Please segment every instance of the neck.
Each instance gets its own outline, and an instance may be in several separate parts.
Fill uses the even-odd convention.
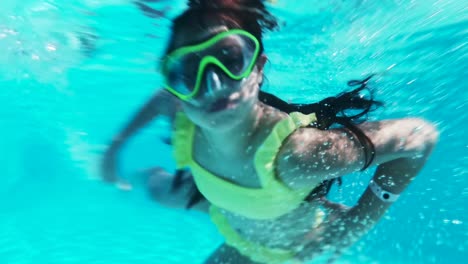
[[[227,129],[220,130],[204,128],[200,128],[201,132],[209,146],[221,154],[229,156],[244,155],[251,145],[253,136],[254,135],[261,116],[261,107],[257,104],[255,104],[251,111],[248,113],[236,123]]]

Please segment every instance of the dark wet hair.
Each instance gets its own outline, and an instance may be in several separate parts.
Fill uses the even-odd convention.
[[[166,52],[166,54],[176,49],[175,38],[182,30],[189,27],[193,28],[197,27],[203,29],[207,28],[207,24],[206,19],[213,16],[230,28],[240,28],[250,33],[257,38],[260,43],[260,51],[263,52],[263,32],[273,30],[278,27],[277,19],[267,10],[265,4],[260,0],[189,0],[187,10],[173,20],[172,32]]]
[[[362,80],[350,80],[347,86],[355,88],[351,91],[343,93],[333,97],[326,98],[316,103],[306,104],[300,104],[288,103],[274,95],[263,91],[259,91],[259,100],[264,103],[286,113],[299,112],[306,114],[315,113],[317,117],[317,121],[309,126],[323,130],[327,130],[336,125],[344,127],[353,133],[363,146],[365,162],[362,171],[371,165],[375,155],[375,149],[372,141],[355,125],[366,120],[368,113],[383,105],[381,102],[374,100],[372,92],[367,86],[372,75]],[[249,32],[259,40],[263,52],[262,35],[263,31],[276,29],[278,25],[277,21],[272,14],[267,11],[263,1],[257,0],[189,0],[188,9],[173,21],[172,34],[166,54],[175,49],[175,36],[186,27],[197,27],[206,28],[205,19],[209,16],[217,16],[221,22],[231,28],[240,28]],[[332,185],[336,180],[341,186],[341,177],[324,181],[311,191],[306,200],[312,200],[326,196],[330,190]],[[186,208],[190,208],[204,198],[192,181],[192,191]],[[182,170],[177,170],[171,189],[176,190],[187,181],[187,174]],[[366,98],[361,94],[366,89],[370,97]],[[348,110],[356,111],[353,115],[346,114]]]
[[[286,113],[299,112],[306,114],[315,113],[317,118],[316,122],[308,126],[313,127],[323,130],[328,130],[334,125],[338,125],[346,128],[354,134],[363,147],[364,153],[364,165],[361,171],[367,169],[372,163],[375,157],[375,146],[369,138],[356,124],[366,121],[368,117],[368,113],[383,105],[382,102],[374,100],[373,92],[368,86],[368,82],[374,76],[371,75],[362,80],[351,80],[347,82],[349,87],[358,87],[349,92],[345,92],[333,97],[326,98],[316,103],[306,104],[301,104],[287,103],[274,95],[261,91],[259,94],[259,100],[266,104],[274,107]],[[324,181],[317,186],[308,196],[305,200],[310,200],[323,197],[327,195],[336,180],[340,186],[343,180],[339,177]],[[367,99],[362,92],[367,90],[368,94]],[[350,110],[354,111],[354,114],[346,114]]]

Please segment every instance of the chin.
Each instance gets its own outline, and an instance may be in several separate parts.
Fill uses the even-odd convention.
[[[188,117],[195,123],[201,127],[208,129],[224,130],[229,128],[236,124],[241,120],[242,113],[241,109],[237,108],[228,108],[213,112],[211,111],[203,111],[196,113],[187,113]]]
[[[182,104],[184,111],[191,120],[197,125],[203,128],[218,130],[225,130],[235,126],[236,125],[250,114],[252,113],[254,106],[258,100],[258,92],[259,86],[255,83],[244,83],[241,89],[229,95],[227,95],[211,100],[201,100],[199,104],[186,103]],[[253,82],[253,77],[247,81]]]
[[[216,111],[212,111],[211,109],[203,109],[205,110],[197,109],[198,110],[190,109],[189,111],[185,111],[188,117],[197,125],[203,128],[213,130],[221,130],[219,131],[227,130],[236,125],[240,122],[249,111],[248,110],[250,107],[250,103],[246,102],[242,102],[237,104],[228,106],[224,108],[216,109]]]

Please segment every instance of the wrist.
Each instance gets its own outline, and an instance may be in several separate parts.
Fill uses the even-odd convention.
[[[118,135],[114,137],[111,142],[109,149],[113,151],[114,151],[121,147],[122,146],[124,142],[124,138],[122,136]]]
[[[354,216],[361,220],[367,220],[375,223],[377,221],[381,218],[392,204],[391,202],[384,202],[372,191],[370,186],[368,186],[358,202],[350,211],[350,216]]]
[[[400,195],[389,191],[384,187],[379,184],[373,179],[371,179],[371,180],[368,187],[371,192],[380,200],[383,202],[390,203],[394,202],[398,199]]]

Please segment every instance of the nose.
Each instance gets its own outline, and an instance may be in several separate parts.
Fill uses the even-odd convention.
[[[212,67],[208,67],[205,72],[204,75],[204,82],[201,88],[202,92],[204,96],[212,96],[218,93],[222,90],[222,85],[221,78],[220,74],[217,73],[216,69]]]

